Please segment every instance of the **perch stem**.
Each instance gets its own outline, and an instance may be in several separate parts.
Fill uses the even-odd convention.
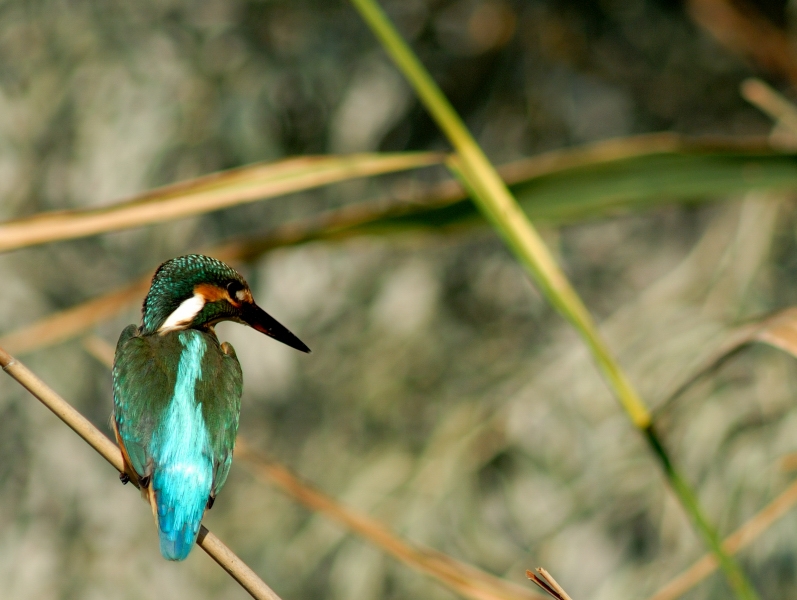
[[[48,408],[91,446],[117,470],[123,473],[123,463],[121,453],[115,444],[80,413],[24,365],[0,347],[0,364],[4,371],[44,404]],[[196,543],[256,600],[281,600],[279,596],[249,567],[216,536],[202,526]]]

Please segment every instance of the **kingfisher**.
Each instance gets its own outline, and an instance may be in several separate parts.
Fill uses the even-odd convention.
[[[161,554],[168,560],[185,560],[195,543],[204,512],[212,506],[229,473],[238,429],[243,380],[241,368],[231,344],[219,342],[213,327],[221,321],[228,320],[247,325],[295,349],[308,353],[310,348],[255,303],[249,286],[241,275],[225,263],[207,256],[193,254],[170,259],[158,267],[143,305],[141,326],[130,325],[124,329],[117,344],[113,366],[114,432],[123,457],[124,472],[119,475],[122,482],[135,481],[150,504],[158,530]]]

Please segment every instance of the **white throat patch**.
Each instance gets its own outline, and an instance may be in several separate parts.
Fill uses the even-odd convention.
[[[192,297],[185,300],[172,312],[158,330],[159,334],[186,328],[200,312],[206,303],[206,299],[201,294],[195,293]]]

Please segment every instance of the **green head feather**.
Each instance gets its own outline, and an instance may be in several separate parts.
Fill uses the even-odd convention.
[[[194,296],[196,286],[202,284],[212,284],[224,290],[231,282],[237,282],[241,288],[249,288],[242,276],[226,264],[216,259],[204,255],[192,254],[173,258],[163,263],[157,270],[153,278],[150,289],[144,301],[142,322],[144,334],[154,334],[180,305]],[[217,322],[221,318],[235,316],[225,314],[228,309],[223,302],[208,302],[197,315],[194,320],[195,325]]]

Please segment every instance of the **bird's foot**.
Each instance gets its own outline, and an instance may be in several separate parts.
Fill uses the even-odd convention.
[[[123,485],[126,485],[130,480],[129,476],[124,472],[122,472],[118,475],[120,480]]]
[[[149,486],[151,478],[150,476],[144,476],[146,477],[142,477],[139,479],[139,483],[142,488],[146,488]]]
[[[209,496],[206,507],[208,510],[212,508],[214,504],[215,500],[215,497],[213,496]]]

